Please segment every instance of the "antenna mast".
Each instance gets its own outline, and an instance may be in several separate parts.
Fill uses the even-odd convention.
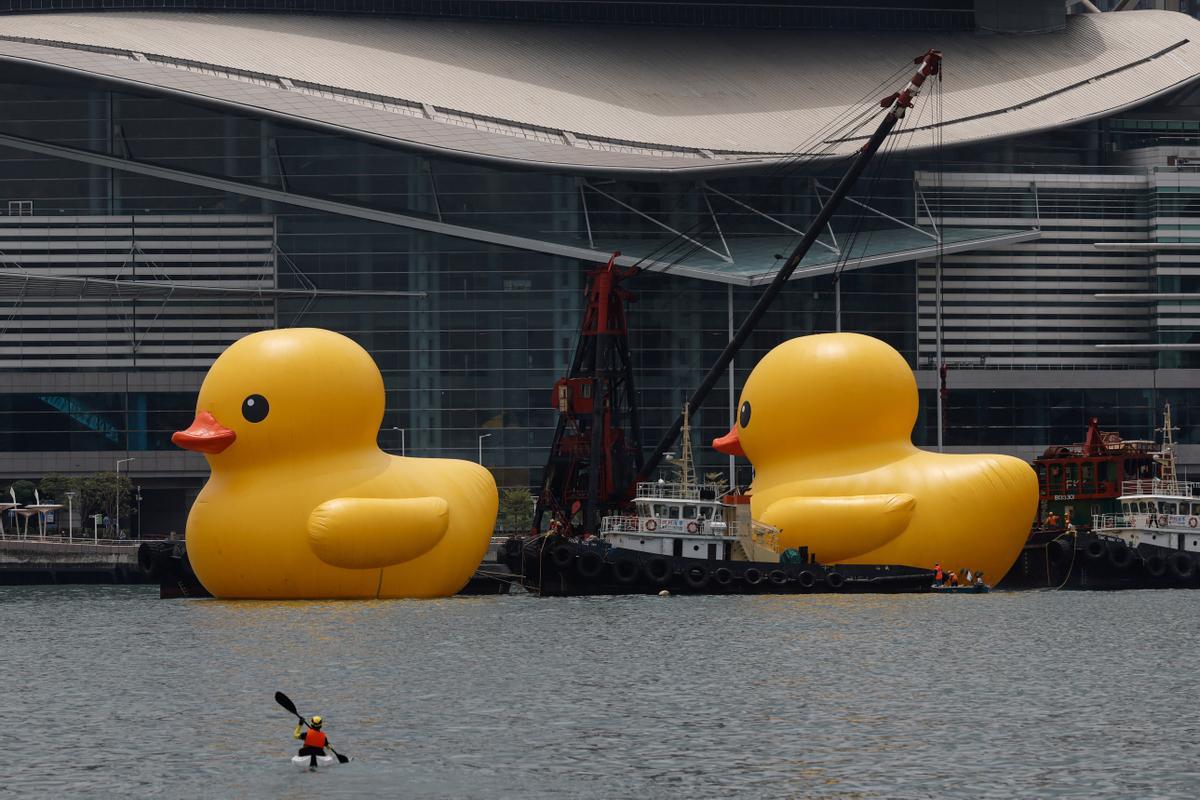
[[[1173,432],[1179,429],[1172,426],[1170,402],[1165,403],[1163,427],[1155,430],[1163,433],[1163,443],[1160,451],[1154,455],[1154,459],[1160,468],[1160,479],[1165,483],[1173,485],[1177,482],[1177,477],[1175,453],[1175,443],[1173,439]]]

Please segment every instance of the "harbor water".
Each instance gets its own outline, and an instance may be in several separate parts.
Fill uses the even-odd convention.
[[[335,603],[160,601],[151,587],[0,587],[5,726],[12,732],[0,795],[18,797],[109,796],[195,798],[401,797],[406,798],[781,798],[1070,797],[1193,798],[1200,795],[1200,762],[1196,761],[1200,592],[1037,593],[943,596],[860,596],[544,599],[530,596]],[[291,766],[293,720],[273,701],[275,690],[287,692],[305,713],[321,713],[333,746],[356,760],[346,766],[309,774]]]

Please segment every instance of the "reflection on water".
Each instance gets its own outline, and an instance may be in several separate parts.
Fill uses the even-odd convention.
[[[527,597],[325,603],[161,601],[145,587],[0,587],[6,724],[19,730],[3,787],[18,796],[88,793],[170,797],[636,798],[715,797],[1197,797],[1200,792],[1196,747],[1200,592],[1046,593],[901,597],[622,598],[546,599]],[[333,745],[358,759],[348,767],[310,775],[290,767],[292,719],[272,701],[277,688],[289,694],[305,713],[323,713]]]

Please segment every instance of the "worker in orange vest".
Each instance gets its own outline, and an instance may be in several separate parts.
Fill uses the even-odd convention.
[[[935,584],[942,584],[944,579],[944,574],[940,562],[939,562],[934,565],[934,569],[935,573],[934,580]]]
[[[1054,511],[1050,511],[1047,515],[1044,522],[1044,527],[1049,528],[1055,528],[1059,527],[1059,518]]]
[[[294,739],[302,739],[303,745],[298,752],[299,756],[326,756],[325,749],[329,744],[329,740],[322,730],[323,720],[321,716],[315,714],[308,723],[308,731],[304,730],[305,722],[301,721],[297,726],[294,733]]]

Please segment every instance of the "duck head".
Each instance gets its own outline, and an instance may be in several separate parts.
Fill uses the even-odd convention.
[[[740,395],[736,421],[728,434],[713,441],[713,446],[722,453],[745,456],[759,469],[770,463],[859,446],[894,444],[911,448],[910,435],[917,416],[918,401],[915,377],[902,356],[888,344],[871,337],[847,332],[796,337],[775,347],[754,367]]]
[[[206,376],[199,393],[195,420],[188,429],[174,433],[171,440],[180,447],[204,453],[213,468],[257,465],[289,459],[323,456],[364,447],[374,449],[384,410],[384,384],[376,364],[362,347],[343,335],[320,329],[283,329],[254,333],[236,341],[217,358]]]

